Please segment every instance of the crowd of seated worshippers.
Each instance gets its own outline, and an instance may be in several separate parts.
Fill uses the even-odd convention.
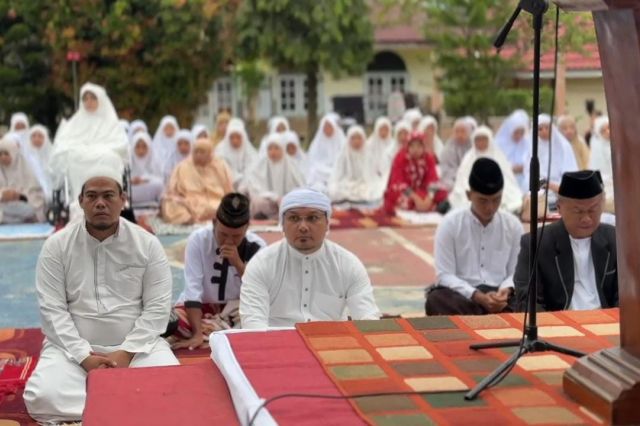
[[[300,322],[381,318],[370,278],[361,260],[354,253],[327,239],[333,207],[327,194],[310,188],[291,188],[274,200],[285,237],[270,245],[248,229],[254,208],[248,195],[233,191],[234,180],[229,166],[215,155],[210,139],[199,135],[188,158],[180,162],[172,173],[167,197],[163,201],[163,212],[182,224],[208,220],[209,225],[194,232],[188,239],[185,257],[185,287],[174,308],[177,319],[171,322],[171,272],[164,250],[156,237],[118,215],[127,199],[122,189],[123,161],[116,153],[105,154],[79,177],[81,184],[79,201],[85,220],[71,223],[46,241],[38,260],[36,286],[46,340],[38,364],[25,389],[24,399],[31,416],[42,422],[79,420],[84,406],[86,374],[93,369],[177,364],[171,349],[200,347],[212,332],[229,328],[265,329],[271,327],[288,327]],[[524,310],[528,292],[529,238],[517,216],[502,207],[506,184],[504,159],[482,155],[492,143],[489,130],[481,127],[472,132],[475,156],[469,172],[460,175],[465,177],[467,204],[448,213],[436,232],[435,251],[437,282],[428,288],[425,306],[427,315],[476,315]],[[540,289],[537,302],[543,310],[611,308],[618,305],[615,228],[599,222],[606,200],[604,181],[599,171],[586,170],[564,172],[557,187],[560,220],[548,226],[542,240],[538,266]],[[393,188],[396,205],[400,202],[431,208],[448,194],[424,192],[423,180],[437,178],[436,162],[421,133],[413,132],[396,154],[388,181],[405,185]],[[253,176],[273,176],[274,167],[293,164],[282,139],[267,137],[262,162],[264,171]],[[11,167],[18,150],[5,139],[0,144],[1,166]],[[344,153],[363,145],[347,140]],[[143,147],[138,148],[138,161],[146,159]],[[97,255],[88,259],[77,254],[89,251]],[[346,134],[363,136],[358,128]],[[96,280],[93,271],[99,266],[102,271]],[[239,129],[231,122],[227,131]],[[167,340],[159,337],[172,330]]]

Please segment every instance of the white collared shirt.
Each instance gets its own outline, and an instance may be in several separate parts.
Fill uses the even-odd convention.
[[[65,228],[47,239],[39,256],[36,274],[36,287],[42,320],[43,331],[49,341],[65,352],[69,358],[80,363],[90,354],[92,345],[105,346],[116,346],[129,352],[150,352],[158,341],[161,333],[165,332],[171,307],[172,276],[165,253],[157,238],[140,227],[121,218],[117,233],[101,242],[88,234],[84,220],[68,224]]]
[[[479,285],[487,285],[499,288],[513,287],[513,276],[517,262],[523,230],[522,224],[513,214],[499,210],[487,226],[483,226],[469,207],[447,214],[437,229],[435,245],[435,262],[438,284],[457,292],[470,299]]]
[[[239,300],[242,280],[235,267],[229,265],[226,274],[226,282],[222,292],[218,281],[222,275],[223,260],[217,252],[218,247],[212,225],[195,231],[189,236],[185,252],[185,287],[176,304],[180,305],[186,302],[198,302],[203,304],[222,303],[231,300]],[[266,246],[265,241],[249,230],[245,236],[246,250],[252,253]],[[243,253],[239,253],[242,258]]]
[[[303,254],[292,248],[284,239],[256,253],[246,268],[241,289],[240,304],[241,323],[243,328],[259,329],[270,327],[292,326],[296,323],[321,320],[328,321],[347,320],[347,311],[353,319],[379,319],[379,311],[374,299],[372,286],[364,265],[355,255],[335,243],[325,240],[323,246],[313,254]]]
[[[574,287],[569,309],[574,310],[582,310],[601,309],[601,304],[597,289],[595,273],[591,250],[591,238],[575,239],[570,236],[571,247],[573,255],[574,275]]]

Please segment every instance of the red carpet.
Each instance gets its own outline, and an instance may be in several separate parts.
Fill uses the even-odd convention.
[[[344,229],[367,228],[390,227],[414,227],[417,225],[412,225],[398,217],[386,215],[384,212],[379,211],[366,214],[358,210],[352,210],[345,210],[333,211],[331,219],[331,229]]]
[[[36,424],[27,413],[22,396],[24,385],[34,367],[38,359],[44,337],[39,329],[0,329],[0,424],[15,422],[20,425],[32,425]]]
[[[82,422],[83,426],[186,425],[195,426],[223,425],[228,426],[238,425],[236,414],[224,379],[213,363],[209,362],[194,365],[165,367],[95,370],[89,374],[87,385],[88,395]]]

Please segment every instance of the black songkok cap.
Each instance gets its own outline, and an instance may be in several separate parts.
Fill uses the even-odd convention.
[[[599,171],[587,170],[571,172],[564,173],[561,182],[559,190],[559,195],[563,197],[574,199],[587,199],[595,197],[599,195],[603,192],[603,180]]]
[[[229,193],[223,197],[216,213],[217,220],[225,226],[232,228],[239,228],[246,225],[250,220],[250,201],[245,195],[238,193]]]
[[[494,160],[487,158],[479,158],[473,164],[469,178],[469,186],[471,190],[486,195],[492,195],[502,190],[504,186],[504,180],[503,175],[499,166]]]

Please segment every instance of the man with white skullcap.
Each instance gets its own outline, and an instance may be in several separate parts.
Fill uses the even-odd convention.
[[[355,255],[333,242],[326,240],[331,212],[331,202],[325,194],[309,189],[295,189],[283,198],[280,207],[280,218],[286,238],[258,252],[247,265],[240,294],[240,315],[242,328],[259,329],[273,327],[292,326],[298,322],[347,320],[347,314],[353,319],[379,319],[379,312],[374,299],[372,286],[365,267]]]
[[[122,189],[123,163],[116,154],[106,153],[95,159],[94,167],[85,172],[79,200],[85,216],[84,220],[72,223],[46,241],[39,257],[36,272],[36,288],[41,314],[43,331],[46,337],[39,362],[25,388],[24,398],[28,412],[36,421],[44,423],[80,420],[85,405],[87,373],[95,369],[177,365],[178,362],[167,343],[159,337],[166,329],[170,311],[172,280],[170,268],[162,247],[157,238],[136,225],[119,217],[126,199]]]

